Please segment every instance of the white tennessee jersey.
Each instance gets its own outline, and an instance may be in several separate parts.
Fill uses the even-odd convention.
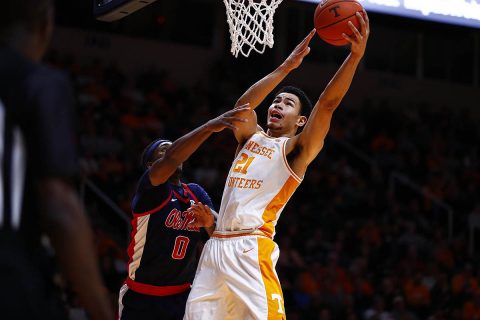
[[[278,219],[284,207],[302,180],[293,171],[286,160],[285,145],[289,138],[285,137],[276,138],[268,136],[261,131],[254,134],[244,145],[234,160],[229,172],[223,193],[216,230],[221,231],[260,230],[268,236],[273,238]]]

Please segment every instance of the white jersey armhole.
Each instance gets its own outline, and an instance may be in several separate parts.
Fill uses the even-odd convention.
[[[290,166],[287,160],[286,153],[286,144],[290,138],[286,138],[282,145],[282,150],[283,162],[286,168],[290,173],[290,174],[297,182],[301,183],[303,179],[303,177],[301,178],[296,174]]]

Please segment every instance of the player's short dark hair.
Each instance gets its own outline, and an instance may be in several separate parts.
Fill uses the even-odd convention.
[[[26,28],[30,31],[42,26],[47,22],[48,12],[54,8],[53,0],[2,0],[0,12],[0,40],[4,40],[10,36],[9,32],[13,26],[22,26]]]
[[[165,142],[172,143],[170,140],[162,139],[160,138],[153,141],[147,146],[145,148],[142,153],[141,158],[141,162],[142,166],[147,166],[149,162],[151,162],[156,149],[157,149],[159,145]]]
[[[310,114],[312,110],[312,103],[304,91],[296,87],[292,86],[284,86],[277,92],[275,96],[277,96],[281,93],[288,93],[293,94],[299,98],[300,102],[300,115],[308,117]]]

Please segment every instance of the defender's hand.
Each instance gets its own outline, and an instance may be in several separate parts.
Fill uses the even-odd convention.
[[[249,121],[245,118],[241,116],[246,112],[251,110],[248,103],[247,104],[239,106],[213,119],[208,121],[205,125],[210,132],[219,132],[227,128],[234,130],[238,129],[236,125],[238,123],[243,123]]]
[[[302,62],[304,57],[310,52],[310,47],[308,46],[316,31],[314,28],[296,47],[285,61],[284,66],[290,71],[299,67]]]
[[[187,208],[187,212],[193,212],[194,220],[188,224],[190,225],[197,228],[201,227],[208,228],[213,226],[215,221],[212,213],[209,207],[205,205],[200,202],[193,204],[188,210]]]
[[[349,22],[349,26],[355,35],[352,38],[344,33],[342,35],[345,39],[351,43],[351,49],[352,55],[359,58],[363,57],[370,32],[369,19],[367,14],[365,10],[363,10],[363,15],[359,12],[355,13],[360,24],[360,31],[352,24],[354,23]]]

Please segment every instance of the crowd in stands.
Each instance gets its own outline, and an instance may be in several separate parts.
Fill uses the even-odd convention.
[[[480,172],[479,151],[480,131],[474,116],[467,111],[423,104],[398,106],[389,101],[370,99],[353,106],[343,104],[336,113],[323,151],[307,172],[305,179],[282,214],[275,239],[281,252],[277,268],[284,292],[288,319],[409,320],[480,319],[480,263],[468,246],[468,214],[480,214]],[[239,78],[233,67],[218,63],[202,81],[191,87],[184,87],[175,82],[167,72],[152,69],[130,78],[119,67],[100,60],[80,63],[70,56],[52,53],[49,58],[51,64],[70,73],[77,95],[78,143],[82,173],[105,193],[126,213],[130,213],[130,201],[142,169],[138,162],[143,148],[155,137],[175,139],[233,105],[239,96],[252,82],[248,75]],[[201,184],[209,193],[218,209],[225,180],[236,146],[232,133],[225,132],[212,137],[184,166],[184,178]],[[113,218],[101,218],[106,212],[86,202],[97,231],[97,239],[102,271],[113,301],[126,274],[126,244],[115,240],[126,236],[112,234]],[[425,197],[410,187],[391,179],[392,172],[401,173],[431,197]],[[449,237],[448,211],[440,202],[448,204],[453,210],[452,237]],[[257,68],[253,80],[261,75]]]

